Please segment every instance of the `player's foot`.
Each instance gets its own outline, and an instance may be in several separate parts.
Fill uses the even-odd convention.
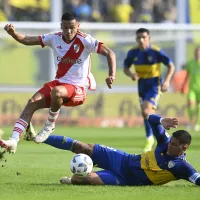
[[[34,139],[37,135],[37,133],[34,129],[32,123],[31,123],[27,126],[26,133],[24,135],[24,140],[29,141],[34,141]]]
[[[35,142],[37,143],[41,143],[45,141],[53,131],[54,131],[55,127],[54,125],[48,125],[46,124],[43,128],[34,139]]]
[[[197,123],[194,127],[194,131],[196,132],[200,132],[200,125],[198,124]]]
[[[8,140],[0,140],[0,147],[6,149],[7,152],[11,153],[15,153],[17,148],[17,142],[19,141],[15,140],[17,139],[11,138]]]
[[[146,144],[144,148],[144,152],[146,152],[151,151],[154,143],[154,138],[153,137],[149,137],[148,139],[147,137],[147,141]]]
[[[71,178],[65,177],[61,177],[63,178],[60,178],[59,182],[62,184],[73,184],[71,182]]]

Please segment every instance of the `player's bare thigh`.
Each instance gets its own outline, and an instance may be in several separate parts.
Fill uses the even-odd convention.
[[[69,96],[67,88],[65,86],[59,85],[61,86],[56,86],[52,89],[51,94],[51,98],[53,99],[57,98],[61,98],[63,99],[63,103],[67,103],[68,102],[70,98],[67,96]]]
[[[72,182],[72,184],[79,185],[104,185],[103,181],[101,179],[95,172],[91,172],[87,177],[83,177],[75,175],[73,175],[71,180]]]

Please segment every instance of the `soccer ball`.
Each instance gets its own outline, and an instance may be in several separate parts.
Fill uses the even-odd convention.
[[[70,168],[73,174],[74,173],[75,175],[82,176],[86,176],[91,172],[93,168],[93,164],[92,160],[88,155],[84,154],[76,154],[72,159],[70,162]]]

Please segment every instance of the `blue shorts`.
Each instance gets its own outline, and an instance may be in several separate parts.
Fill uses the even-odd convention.
[[[139,79],[138,84],[138,90],[140,101],[140,105],[142,105],[144,101],[148,101],[152,103],[154,108],[156,109],[158,104],[158,102],[162,94],[161,89],[161,87],[162,79],[158,77],[154,77],[156,78],[143,79]]]
[[[130,174],[130,166],[129,164],[135,155],[126,153],[122,151],[106,146],[97,144],[96,144],[94,147],[93,153],[91,157],[94,163],[95,164],[105,170],[98,171],[96,172],[97,174],[101,179],[104,183],[106,185],[118,185],[122,186],[129,185],[141,185],[140,181],[132,174]]]
[[[152,103],[153,104],[153,108],[155,108],[156,109],[158,105],[158,102],[162,94],[161,90],[160,92],[160,87],[158,86],[159,87],[154,87],[150,89],[146,90],[139,91],[140,105],[142,105],[144,101],[148,101]]]

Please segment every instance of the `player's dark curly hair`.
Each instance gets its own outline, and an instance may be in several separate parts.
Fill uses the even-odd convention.
[[[63,14],[61,19],[62,21],[65,20],[67,21],[74,20],[74,19],[77,20],[77,16],[74,12],[68,11]]]
[[[150,32],[148,29],[144,28],[139,28],[136,32],[136,34],[141,33],[147,33],[149,36]]]
[[[187,131],[183,130],[180,130],[173,132],[172,136],[178,140],[179,140],[181,144],[186,144],[190,145],[191,141],[192,141],[192,137],[191,136]]]

